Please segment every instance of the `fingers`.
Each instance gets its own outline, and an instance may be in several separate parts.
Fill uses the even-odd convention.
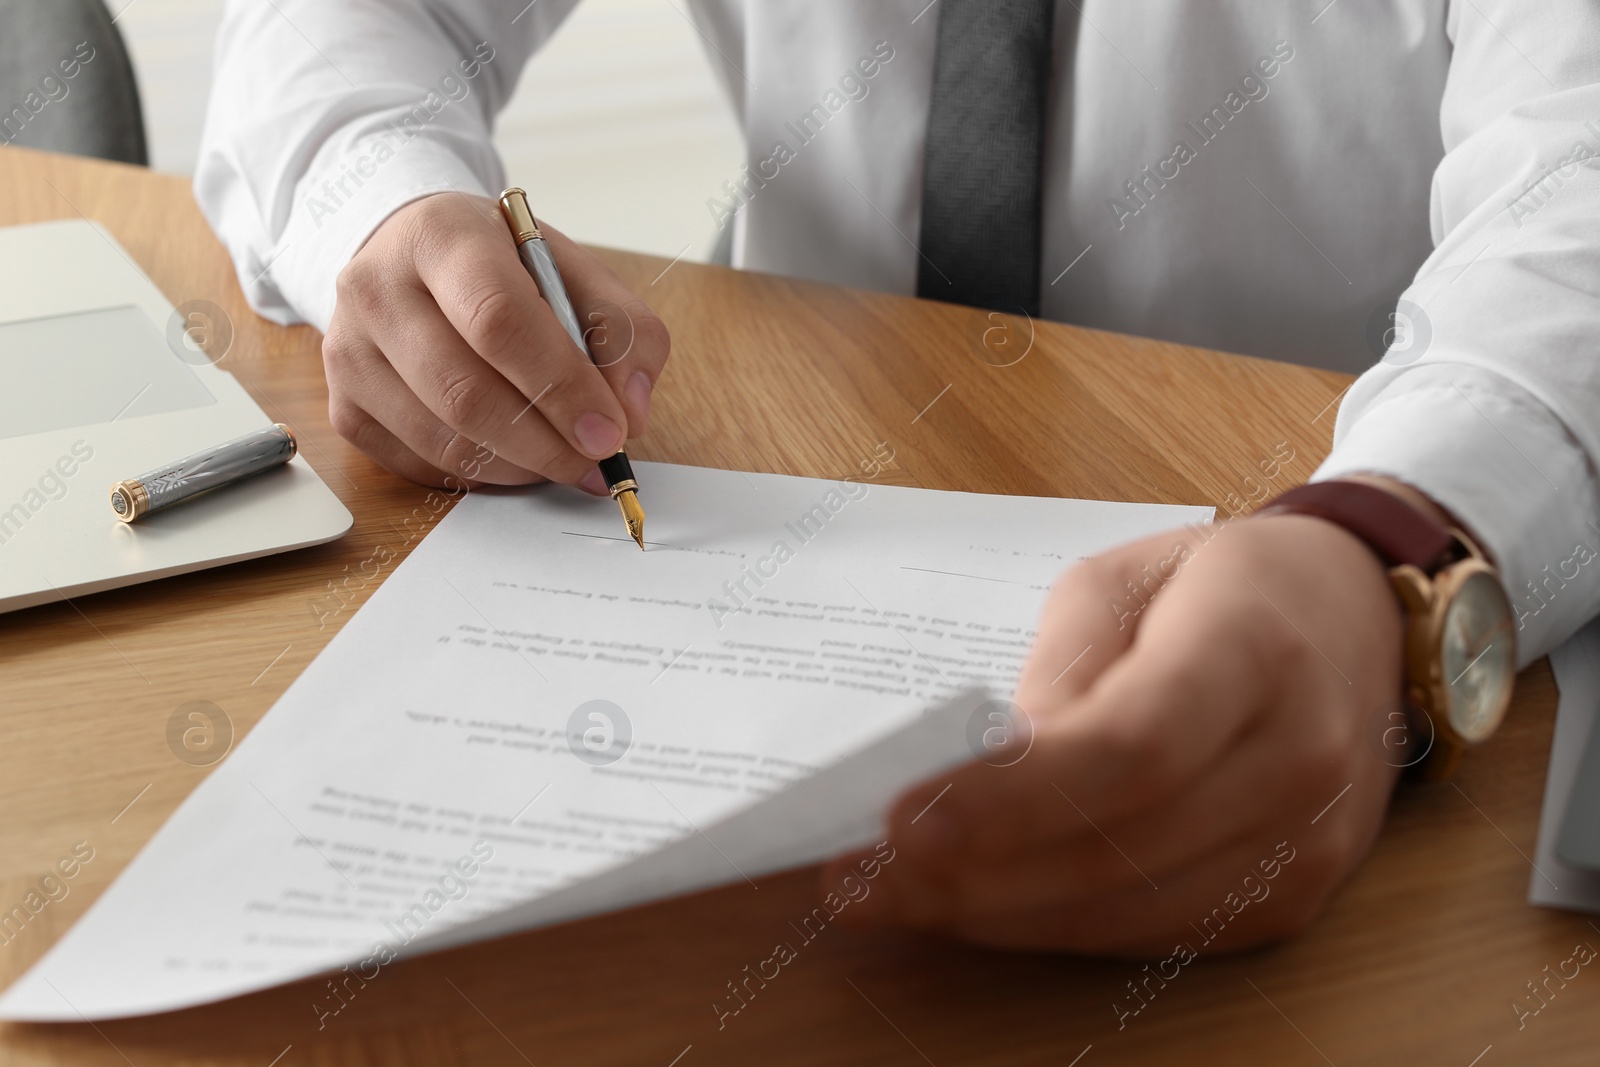
[[[1375,764],[1331,807],[1304,790],[1291,812],[1260,805],[1256,817],[1241,823],[1234,816],[1237,799],[1220,794],[1192,798],[1193,806],[1208,813],[1212,840],[1189,857],[1151,861],[1139,827],[1109,827],[1103,848],[1085,846],[1055,855],[1021,856],[967,878],[923,872],[902,855],[877,878],[871,897],[841,916],[857,926],[892,922],[944,931],[992,946],[1062,949],[1076,952],[1139,955],[1170,951],[1174,939],[1222,952],[1280,940],[1304,929],[1373,844],[1393,783],[1393,775]],[[1131,872],[1135,856],[1141,868],[1130,877],[1116,874],[1118,860]],[[836,879],[843,867],[831,864],[823,880]],[[1169,809],[1176,816],[1191,800]],[[1233,767],[1232,774],[1249,774],[1248,769]]]
[[[595,461],[577,452],[537,411],[523,393],[469,347],[433,302],[422,300],[403,318],[372,323],[372,343],[379,349],[390,373],[370,368],[368,382],[382,381],[385,410],[368,409],[377,417],[390,416],[395,423],[389,427],[431,461],[436,461],[433,452],[455,437],[462,443],[454,448],[490,452],[522,470],[574,485],[595,468]]]
[[[1030,715],[1048,715],[1085,692],[1132,645],[1144,610],[1198,548],[1193,532],[1183,528],[1133,542],[1081,562],[1066,573],[1054,588],[1041,617],[1035,645],[1018,683],[1016,702]]]
[[[417,275],[459,337],[496,374],[492,380],[483,372],[436,375],[429,388],[448,391],[422,396],[441,417],[455,424],[439,407],[448,406],[461,421],[476,418],[493,428],[507,427],[513,414],[530,402],[576,454],[592,462],[613,455],[624,443],[629,418],[605,378],[562,327],[520,261],[508,233],[490,221],[462,215],[458,233],[432,237],[414,253]],[[520,404],[508,399],[508,394],[522,396]]]
[[[908,792],[891,813],[888,843],[900,857],[851,917],[932,927],[996,945],[1123,953],[1153,951],[1207,914],[1224,926],[1247,909],[1252,923],[1232,926],[1214,946],[1232,948],[1282,938],[1307,924],[1372,845],[1397,774],[1365,732],[1374,712],[1391,705],[1399,688],[1399,615],[1382,571],[1358,541],[1331,524],[1293,517],[1270,517],[1236,525],[1203,540],[1194,558],[1157,571],[1159,592],[1133,606],[1132,638],[1079,622],[1071,609],[1143,565],[1137,552],[1110,552],[1099,576],[1087,570],[1047,608],[1037,653],[1017,693],[1035,728],[1031,748],[1010,766],[968,765]],[[1121,641],[1121,655],[1080,681],[1069,700],[1053,694],[1050,657],[1073,653],[1041,646],[1084,640]],[[1279,845],[1301,856],[1292,873],[1269,889]]]
[[[945,932],[996,947],[1068,950],[1096,954],[1142,955],[1169,950],[1175,937],[1222,951],[1278,940],[1301,930],[1320,910],[1343,876],[1370,847],[1376,823],[1353,809],[1340,819],[1320,824],[1294,819],[1297,829],[1285,830],[1276,813],[1263,812],[1241,825],[1223,805],[1234,801],[1222,796],[1192,799],[1208,816],[1204,845],[1152,859],[1143,830],[1120,825],[1066,850],[1014,856],[1004,862],[960,872],[924,870],[902,852],[876,879],[871,896],[840,917],[855,926],[890,923]],[[1359,798],[1362,806],[1384,805],[1388,786],[1369,782]],[[832,863],[823,872],[823,885],[834,884],[851,865],[845,860]],[[1251,908],[1251,921],[1223,930],[1244,909]],[[1297,859],[1292,876],[1279,877]]]
[[[343,336],[336,328],[324,342],[324,363],[330,387],[330,417],[336,430],[388,470],[414,481],[457,489],[476,483],[515,485],[544,480],[540,474],[514,463],[450,427],[427,408],[372,342]],[[553,440],[560,441],[546,426],[543,431]]]
[[[882,908],[897,907],[905,921],[920,925],[947,926],[996,918],[1008,912],[1070,907],[1105,895],[1164,888],[1182,872],[1227,849],[1243,836],[1266,833],[1275,822],[1289,816],[1307,826],[1353,777],[1362,781],[1344,798],[1351,808],[1367,801],[1386,802],[1388,776],[1369,779],[1343,761],[1328,761],[1307,767],[1281,759],[1285,740],[1270,730],[1258,729],[1245,736],[1212,770],[1161,806],[1116,822],[1092,823],[1067,791],[1058,787],[1033,803],[1056,805],[1076,821],[1076,832],[999,855],[969,849],[955,861],[930,867],[902,849],[902,859],[885,878]],[[1271,806],[1258,803],[1262,795],[1290,798]],[[1323,828],[1337,835],[1334,821]]]
[[[1068,571],[1054,587],[1041,616],[1033,649],[1021,674],[1014,700],[1036,730],[1048,728],[1053,719],[1077,713],[1078,700],[1133,646],[1142,610],[1174,574],[1171,563],[1192,553],[1193,535],[1186,529],[1148,538],[1083,561]],[[936,782],[914,792],[904,805],[921,813],[933,799]],[[935,817],[924,831],[931,834],[941,833],[945,820]],[[971,773],[987,777],[975,768]]]
[[[968,765],[910,791],[891,813],[889,843],[901,857],[853,917],[929,926],[993,944],[1099,952],[1146,952],[1219,906],[1219,923],[1247,907],[1258,920],[1227,948],[1285,937],[1309,922],[1375,839],[1396,775],[1364,732],[1373,712],[1391,704],[1398,689],[1399,630],[1393,595],[1361,544],[1330,524],[1290,517],[1253,520],[1205,540],[1202,555],[1137,609],[1132,641],[1073,698],[1026,696],[1053,682],[1030,665],[1018,703],[1051,706],[1051,714],[1033,717],[1033,746],[1010,766]],[[1270,897],[1250,868],[1251,853],[1283,843],[1303,857]],[[1039,641],[1091,635],[1072,629],[1071,593],[1047,613]],[[1106,556],[1112,581],[1138,556]],[[1076,595],[1103,593],[1103,585],[1089,579]]]
[[[500,216],[484,198],[440,194],[413,202],[390,216],[340,274],[338,299],[324,348],[330,387],[330,411],[347,434],[389,469],[432,482],[459,472],[463,461],[481,467],[481,480],[513,485],[543,477],[603,490],[595,463],[617,452],[628,434],[644,432],[652,389],[669,350],[664,326],[595,257],[551,231],[576,308],[588,325],[589,343],[607,367],[598,368],[560,324],[522,264]]]
[[[960,916],[949,925],[953,934],[996,947],[1048,947],[1078,952],[1152,958],[1169,954],[1181,943],[1195,953],[1231,951],[1280,940],[1304,929],[1323,906],[1337,884],[1328,882],[1305,849],[1274,835],[1259,833],[1242,837],[1160,883],[1159,890],[1144,885],[1083,899],[1069,906],[1047,905],[1012,911]]]
[[[1035,717],[1052,714],[1088,689],[1103,671],[1131,646],[1137,623],[1117,614],[1111,609],[1124,594],[1123,583],[1139,546],[1130,546],[1106,556],[1087,559],[1071,569],[1055,584],[1040,619],[1036,641],[1019,680],[1015,701],[1028,714]]]
[[[414,483],[441,488],[459,489],[462,480],[449,478],[444,471],[425,461],[365,411],[351,404],[330,403],[330,421],[337,432],[385,469]]]
[[[890,816],[891,840],[908,854],[932,863],[951,862],[967,847],[993,855],[1086,833],[1085,819],[1104,825],[1162,805],[1219,760],[1220,755],[1264,710],[1272,693],[1266,672],[1259,669],[1261,644],[1248,636],[1255,626],[1248,584],[1238,592],[1226,588],[1174,599],[1142,622],[1136,640],[1065,713],[1033,720],[1033,747],[1021,761],[1003,768],[976,762],[912,790],[896,804]],[[938,805],[916,818],[947,783],[952,787]],[[1072,803],[1055,803],[1063,789]],[[1234,639],[1218,641],[1215,634],[1229,632]]]
[[[669,334],[663,322],[594,255],[547,225],[543,230],[561,270],[580,321],[592,360],[628,413],[628,437],[641,437],[647,428],[651,394],[670,352]]]

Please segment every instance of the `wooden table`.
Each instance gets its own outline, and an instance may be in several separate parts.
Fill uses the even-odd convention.
[[[1516,707],[1491,753],[1469,760],[1454,786],[1403,787],[1374,854],[1310,933],[1283,947],[1194,963],[1120,1033],[1111,1007],[1139,968],[1128,963],[1000,953],[905,934],[828,933],[719,1033],[711,1003],[744,965],[765,956],[787,921],[816,903],[814,872],[801,872],[593,919],[398,964],[318,1033],[311,1004],[321,983],[307,982],[168,1016],[98,1024],[0,1026],[0,1064],[281,1064],[858,1064],[1420,1064],[1503,1063],[1595,1063],[1600,976],[1582,974],[1520,1032],[1510,1005],[1530,981],[1600,935],[1584,918],[1530,908],[1525,902],[1556,697],[1544,662],[1522,675]],[[839,477],[883,440],[895,448],[897,482],[933,488],[1217,505],[1219,510],[1308,476],[1329,445],[1340,375],[1043,323],[1024,357],[1030,326],[1016,322],[1009,349],[980,312],[710,267],[606,251],[603,258],[663,315],[675,344],[639,457],[789,474]],[[331,545],[0,617],[0,905],[7,909],[80,840],[96,850],[71,887],[0,951],[0,983],[8,983],[63,933],[206,773],[168,750],[167,720],[181,703],[207,699],[224,710],[238,736],[250,729],[351,613],[320,627],[313,606],[382,545],[405,557],[426,492],[382,471],[330,430],[316,331],[275,327],[252,314],[184,182],[137,169],[13,149],[0,150],[0,225],[82,215],[104,222],[174,303],[207,298],[231,314],[237,337],[224,362],[273,417],[294,425],[307,458],[357,517],[351,534]],[[1285,441],[1297,457],[1269,488],[1256,466]]]

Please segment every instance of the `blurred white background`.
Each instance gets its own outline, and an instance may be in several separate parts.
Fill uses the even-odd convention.
[[[714,246],[714,222],[705,204],[739,168],[743,144],[731,110],[704,58],[702,41],[673,0],[586,0],[528,66],[508,107],[499,117],[496,139],[512,182],[526,187],[539,216],[578,239],[596,244],[704,261]],[[153,168],[170,173],[192,175],[211,76],[213,38],[221,15],[222,0],[106,0],[132,52],[140,84]]]

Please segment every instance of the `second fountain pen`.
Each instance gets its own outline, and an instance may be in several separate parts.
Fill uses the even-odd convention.
[[[521,260],[559,321],[579,349],[591,358],[578,320],[548,245],[531,213],[524,190],[514,187],[505,190],[499,200],[500,210],[512,232]],[[630,535],[643,550],[644,511],[637,498],[638,485],[624,451],[619,450],[615,455],[600,461],[598,466],[612,497],[618,504]]]

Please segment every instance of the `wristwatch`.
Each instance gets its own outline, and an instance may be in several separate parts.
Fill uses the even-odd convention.
[[[1277,497],[1255,514],[1291,513],[1313,516],[1334,523],[1364,542],[1383,561],[1405,616],[1403,709],[1409,731],[1406,766],[1421,780],[1438,781],[1449,777],[1464,751],[1487,740],[1501,724],[1509,704],[1515,677],[1516,650],[1512,608],[1495,568],[1469,536],[1396,493],[1359,481],[1333,480],[1300,486]]]

